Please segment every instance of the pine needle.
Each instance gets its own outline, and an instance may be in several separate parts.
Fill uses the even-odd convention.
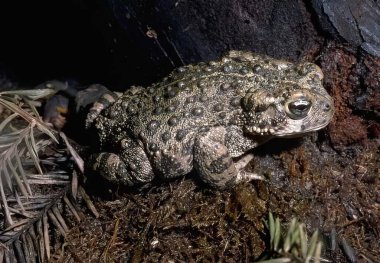
[[[68,158],[58,152],[50,158],[41,160],[40,155],[48,146],[54,150],[54,143],[58,143],[56,136],[57,132],[48,127],[42,120],[36,108],[41,104],[37,99],[52,95],[56,91],[49,89],[42,89],[38,90],[28,90],[6,91],[0,92],[0,105],[13,113],[0,123],[0,202],[3,213],[3,222],[0,228],[0,244],[5,248],[0,248],[0,262],[33,262],[37,260],[42,263],[50,260],[50,234],[57,233],[51,229],[57,229],[61,235],[65,236],[69,228],[67,224],[65,210],[61,211],[61,203],[65,203],[77,221],[81,221],[77,210],[76,205],[68,200],[75,198],[69,194],[76,193],[78,185],[77,174],[73,176],[73,183],[67,171],[59,170],[59,162],[65,162]],[[67,147],[72,148],[66,139]],[[76,154],[74,150],[70,150],[71,154]],[[70,184],[73,188],[69,192]]]

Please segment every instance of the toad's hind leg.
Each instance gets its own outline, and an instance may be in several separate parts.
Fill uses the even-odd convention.
[[[151,165],[144,151],[141,147],[137,146],[126,149],[124,153],[122,153],[122,157],[117,154],[106,152],[91,155],[89,162],[90,169],[99,174],[108,181],[115,184],[119,184],[127,186],[139,185],[140,184],[147,183],[153,180],[154,176]]]
[[[247,163],[251,160],[251,155],[248,155],[235,164],[225,144],[225,136],[226,132],[224,128],[220,127],[210,129],[209,131],[200,133],[195,140],[194,149],[194,167],[203,181],[212,186],[218,188],[224,188],[232,186],[240,181],[247,181],[260,178],[255,174],[244,171],[243,169]]]

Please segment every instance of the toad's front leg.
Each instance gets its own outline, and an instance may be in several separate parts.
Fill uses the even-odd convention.
[[[194,146],[194,167],[203,181],[211,186],[221,189],[232,186],[238,182],[244,180],[256,179],[258,175],[243,171],[242,161],[235,164],[230,154],[228,149],[225,145],[226,129],[222,127],[215,127],[217,128],[212,128],[205,132],[202,132],[197,135]],[[243,163],[246,163],[247,159],[243,159]]]
[[[154,177],[154,174],[150,163],[145,153],[143,148],[138,145],[135,141],[126,138],[122,140],[123,148],[119,155],[114,153],[106,152],[91,155],[87,165],[89,169],[95,171],[108,181],[115,184],[128,186],[139,185],[152,181]]]

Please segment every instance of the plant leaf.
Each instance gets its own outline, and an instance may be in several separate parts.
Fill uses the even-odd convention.
[[[39,99],[48,97],[56,93],[56,91],[55,89],[51,89],[48,88],[44,89],[40,89],[20,90],[16,90],[4,91],[0,92],[0,96],[5,95],[15,95],[24,96],[32,100],[37,100]]]

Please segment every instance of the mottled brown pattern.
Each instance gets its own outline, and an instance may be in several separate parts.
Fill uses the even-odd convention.
[[[122,178],[119,183],[131,185],[148,182],[157,174],[167,179],[187,174],[194,168],[200,174],[200,178],[213,186],[222,188],[235,183],[241,177],[247,178],[247,173],[243,177],[232,161],[232,157],[238,157],[260,144],[274,137],[295,137],[324,127],[329,123],[334,111],[332,100],[322,85],[323,74],[319,67],[311,63],[296,64],[259,55],[249,52],[233,51],[219,60],[178,68],[162,81],[147,88],[133,87],[120,96],[117,100],[99,114],[93,110],[87,121],[90,125],[93,119],[100,138],[101,155],[112,159],[114,154],[120,156],[120,165],[110,165],[105,161],[95,166],[100,173],[107,178]],[[95,155],[92,159],[96,163],[103,159]]]

